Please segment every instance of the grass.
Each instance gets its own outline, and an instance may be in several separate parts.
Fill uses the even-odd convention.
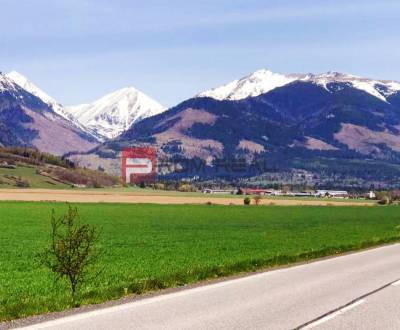
[[[102,228],[101,245],[105,252],[99,267],[104,269],[100,276],[82,289],[82,304],[96,303],[134,293],[140,294],[147,291],[182,285],[211,278],[296,262],[398,240],[398,234],[395,228],[400,222],[399,207],[301,207],[192,205],[112,204],[78,204],[81,219]],[[0,202],[0,321],[70,308],[68,289],[63,282],[54,283],[52,275],[45,269],[34,265],[34,255],[48,243],[50,226],[49,221],[51,209],[55,209],[57,214],[63,214],[67,208],[65,203]]]
[[[63,189],[70,188],[70,185],[65,184],[61,183],[43,175],[37,174],[35,167],[23,166],[17,166],[17,169],[12,169],[0,168],[0,188],[15,188],[16,178],[20,178],[29,182],[31,188]]]

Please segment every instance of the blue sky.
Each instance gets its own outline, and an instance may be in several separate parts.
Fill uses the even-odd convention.
[[[2,17],[0,40],[0,71],[16,70],[25,75],[60,102],[68,105],[92,101],[104,94],[126,86],[134,86],[165,105],[171,106],[202,91],[241,77],[261,68],[266,68],[279,73],[340,71],[375,78],[400,80],[400,1],[340,0],[291,0],[272,1],[266,0],[115,0],[111,1],[99,0],[0,0]]]

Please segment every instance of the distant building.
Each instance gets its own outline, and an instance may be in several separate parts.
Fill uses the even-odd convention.
[[[205,190],[204,188],[202,192],[205,194],[236,194],[237,192],[237,190],[235,189],[230,189],[232,190],[226,189],[228,190],[220,189],[214,189],[206,188]]]
[[[269,189],[262,189],[244,188],[240,188],[239,191],[240,194],[247,195],[264,195],[277,196],[282,194],[283,193],[279,190]]]
[[[348,198],[349,196],[348,192],[346,191],[325,190],[317,190],[315,194],[316,197],[323,197],[342,198]]]
[[[285,195],[289,196],[300,197],[309,197],[314,195],[310,192],[289,192]]]

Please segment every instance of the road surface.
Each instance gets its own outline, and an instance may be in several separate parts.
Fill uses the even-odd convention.
[[[144,299],[133,302],[70,316],[31,326],[28,329],[164,329],[305,329],[400,329],[400,243],[370,250],[283,269],[258,274]]]

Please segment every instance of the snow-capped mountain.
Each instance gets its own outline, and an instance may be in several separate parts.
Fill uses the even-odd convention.
[[[67,107],[66,112],[73,116],[80,124],[94,132],[100,137],[104,139],[111,139],[116,137],[128,129],[136,122],[140,120],[160,113],[166,109],[163,106],[140,91],[132,87],[128,87],[106,95],[93,103]]]
[[[159,103],[132,87],[122,89],[113,93],[109,94],[90,104],[84,104],[76,106],[65,107],[54,99],[23,75],[15,71],[13,71],[3,76],[28,92],[37,97],[50,107],[54,112],[68,120],[78,127],[98,140],[103,141],[107,139],[116,137],[127,129],[134,123],[141,119],[160,113],[164,109]]]
[[[88,129],[80,123],[69,113],[65,109],[65,107],[54,99],[23,75],[16,71],[12,71],[4,75],[14,83],[26,91],[39,98],[43,102],[47,105],[57,114],[71,122],[81,130],[86,133],[90,135],[97,140],[102,140],[95,133]]]
[[[17,91],[17,90],[16,86],[13,81],[0,71],[0,93],[5,92],[3,91],[8,91],[9,93],[13,93]]]
[[[386,102],[388,96],[392,95],[400,90],[400,84],[399,82],[384,80],[377,80],[366,78],[361,77],[353,75],[330,71],[326,73],[316,75],[308,74],[300,80],[313,82],[321,86],[330,91],[328,84],[331,83],[344,83],[348,84],[352,87],[363,91],[376,97]]]
[[[346,83],[357,89],[364,91],[384,101],[388,96],[392,95],[400,90],[400,83],[394,81],[369,79],[347,74],[335,72],[330,72],[319,74],[292,74],[286,75],[275,73],[265,69],[256,71],[252,74],[224,85],[198,94],[197,97],[210,97],[219,100],[239,100],[264,94],[276,88],[284,86],[295,81],[311,82],[322,86],[329,91],[329,83]]]
[[[186,100],[161,114],[147,118],[137,123],[117,138],[77,158],[84,165],[94,168],[107,161],[110,169],[119,169],[119,151],[126,146],[146,144],[156,147],[161,157],[168,160],[183,160],[181,164],[185,169],[186,160],[204,161],[208,168],[203,167],[196,169],[192,166],[182,171],[182,175],[189,173],[207,179],[219,176],[236,181],[241,176],[254,176],[257,171],[262,175],[266,173],[275,177],[275,172],[285,178],[288,171],[307,171],[319,181],[322,176],[331,184],[346,185],[352,182],[366,188],[373,184],[395,184],[400,186],[399,180],[392,179],[400,176],[400,170],[394,171],[400,163],[400,83],[368,79],[332,72],[316,75],[297,75],[298,79],[260,95],[236,100],[220,100],[210,97],[197,97]],[[226,166],[220,166],[220,159],[244,159],[249,166],[242,173]],[[246,91],[246,95],[261,91],[254,89]],[[253,167],[254,162],[261,165],[259,169]],[[170,173],[175,179],[181,173]],[[229,98],[237,98],[238,94],[230,94]]]
[[[65,117],[63,110],[63,106],[50,96],[30,81],[24,76],[16,71],[11,72],[6,74],[7,77],[15,83],[22,88],[40,99],[50,107],[57,113],[62,116]]]
[[[293,74],[291,75],[286,75],[275,73],[265,69],[261,69],[249,75],[237,80],[235,80],[227,84],[201,93],[196,96],[201,97],[211,97],[218,100],[239,100],[244,98],[257,96],[268,92],[274,89],[285,85],[298,79],[302,78],[302,75]]]
[[[98,141],[68,120],[56,113],[52,107],[37,96],[22,87],[13,80],[7,75],[0,74],[0,144],[4,146],[23,146],[34,147],[39,150],[51,153],[57,155],[62,155],[71,152],[85,152],[98,146]]]

